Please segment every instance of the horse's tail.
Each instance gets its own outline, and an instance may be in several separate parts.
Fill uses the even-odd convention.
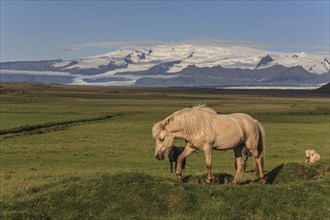
[[[264,167],[265,149],[265,132],[264,128],[261,123],[256,120],[257,125],[259,129],[259,139],[258,148],[258,152],[261,158],[262,164],[262,170]]]

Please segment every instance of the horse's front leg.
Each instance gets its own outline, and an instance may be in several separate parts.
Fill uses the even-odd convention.
[[[207,147],[208,148],[204,148],[205,158],[206,162],[207,174],[207,179],[204,181],[208,184],[210,184],[213,180],[214,179],[211,173],[212,163],[212,149]]]
[[[197,150],[196,148],[193,148],[191,144],[187,143],[187,144],[184,150],[179,156],[177,160],[176,171],[176,173],[177,179],[181,180],[182,178],[182,162],[184,158]]]

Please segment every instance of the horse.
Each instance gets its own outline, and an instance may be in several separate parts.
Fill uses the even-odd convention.
[[[248,160],[248,159],[251,155],[251,153],[245,146],[245,144],[242,149],[242,165],[244,173],[246,171],[246,167]],[[235,156],[234,157],[234,161],[235,171],[237,168],[237,160]]]
[[[259,122],[248,115],[243,113],[235,113],[227,115],[223,114],[219,114],[214,110],[204,105],[198,105],[191,108],[186,108],[177,111],[163,120],[155,124],[152,129],[152,135],[156,142],[155,151],[155,158],[162,161],[165,157],[164,154],[170,149],[175,139],[181,139],[185,140],[186,144],[185,148],[178,158],[177,162],[176,175],[178,180],[182,180],[182,162],[185,157],[198,150],[204,151],[207,171],[207,176],[206,183],[211,183],[214,179],[211,173],[212,163],[212,150],[224,150],[233,149],[238,168],[233,181],[234,185],[238,183],[242,172],[242,149],[244,146],[249,150],[255,161],[255,170],[261,183],[265,183],[265,178],[263,170],[265,145],[265,131],[263,127]]]
[[[177,160],[180,154],[184,151],[184,147],[182,147],[172,146],[168,156],[170,163],[170,170],[172,174],[173,170],[172,172],[173,168],[173,161],[175,164],[175,171],[177,167]],[[184,158],[182,164],[182,169],[184,169],[186,164],[186,158]]]

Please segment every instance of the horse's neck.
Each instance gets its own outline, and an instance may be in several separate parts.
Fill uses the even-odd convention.
[[[175,138],[181,139],[188,140],[188,134],[184,131],[178,126],[175,124],[174,123],[167,125],[167,128],[166,128],[168,132],[172,134]]]
[[[175,138],[182,139],[187,141],[188,139],[188,135],[184,132],[182,132],[178,131],[178,132],[171,133],[173,134]]]

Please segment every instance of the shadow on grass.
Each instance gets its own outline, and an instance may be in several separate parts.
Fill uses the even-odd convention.
[[[276,167],[265,175],[267,181],[266,184],[273,184],[276,178],[282,169],[284,165],[285,164],[282,164]]]
[[[266,184],[270,184],[270,185],[274,184],[274,183],[278,176],[281,172],[285,164],[281,164],[270,171],[269,172],[265,171]],[[213,174],[214,179],[213,180],[212,184],[227,184],[232,183],[232,182],[234,178],[232,175],[224,173],[220,173],[218,174]],[[183,183],[187,183],[204,184],[207,177],[206,173],[205,175],[197,176],[189,175],[184,177],[182,180]],[[253,180],[240,181],[238,185],[245,185],[250,184],[257,183],[260,181],[257,179]],[[251,173],[254,172],[253,170],[251,171],[247,171],[247,173]]]

